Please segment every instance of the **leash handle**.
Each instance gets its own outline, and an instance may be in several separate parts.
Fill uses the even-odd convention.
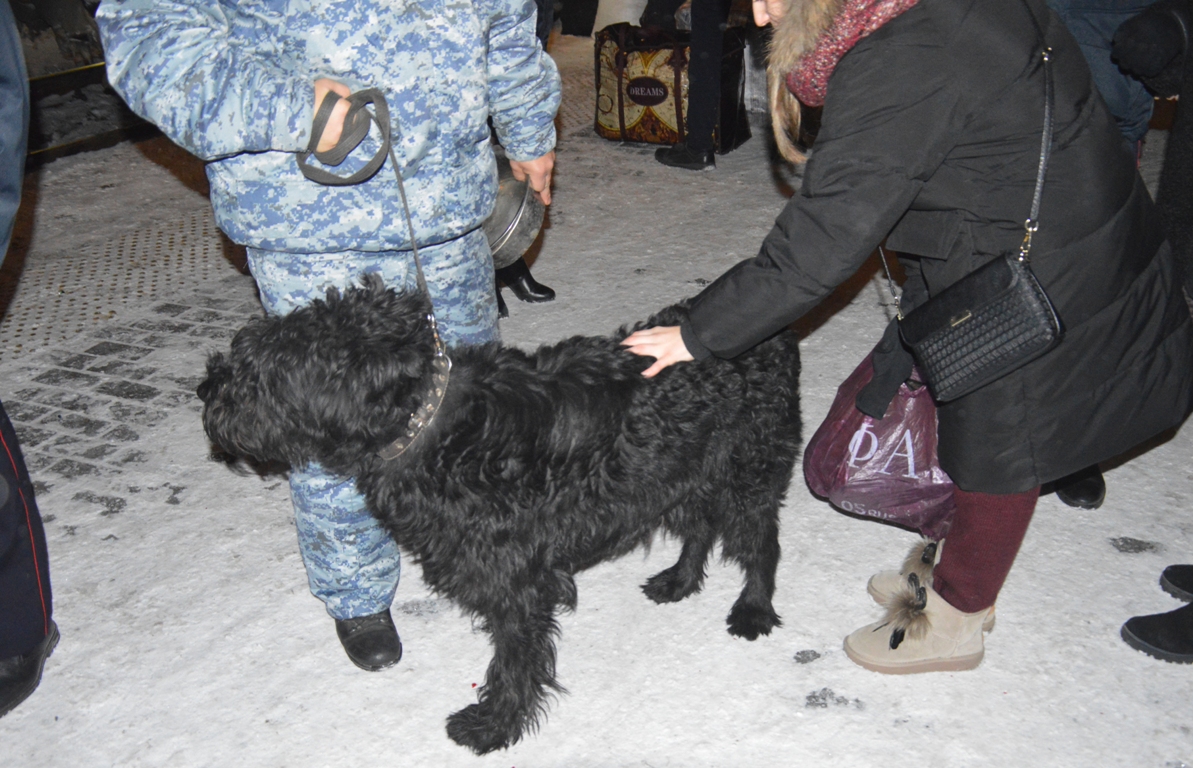
[[[389,112],[387,103],[381,91],[375,88],[360,91],[347,97],[350,107],[344,121],[344,128],[339,142],[332,148],[324,152],[318,152],[317,148],[335,106],[342,97],[333,92],[328,92],[321,103],[313,121],[311,138],[305,151],[298,154],[297,161],[300,170],[308,179],[327,186],[348,186],[362,183],[372,178],[379,171],[391,149]],[[354,150],[360,145],[369,132],[371,122],[378,126],[382,146],[370,161],[357,172],[348,176],[340,176],[308,163],[312,155],[321,163],[336,167]],[[374,105],[374,111],[370,112],[366,107],[370,103]]]

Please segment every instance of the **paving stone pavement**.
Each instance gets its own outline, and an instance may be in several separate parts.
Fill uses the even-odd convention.
[[[100,501],[107,515],[123,510],[122,500],[96,492],[96,488],[121,487],[120,477],[131,469],[151,463],[154,443],[146,437],[173,415],[185,411],[193,429],[202,407],[194,391],[202,379],[205,354],[224,345],[249,318],[262,312],[250,277],[234,273],[224,278],[206,281],[166,300],[152,302],[143,309],[123,312],[119,317],[73,339],[0,366],[6,392],[4,403],[20,439],[40,497],[51,492],[64,481],[88,480],[74,485],[87,488],[74,494],[73,500]],[[166,502],[177,504],[178,488]]]

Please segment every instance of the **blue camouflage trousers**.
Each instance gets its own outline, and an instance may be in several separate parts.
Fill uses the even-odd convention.
[[[312,593],[325,603],[329,614],[337,620],[365,616],[388,609],[397,588],[400,575],[400,554],[391,536],[367,510],[364,499],[357,491],[354,479],[331,475],[316,464],[291,469],[289,481],[299,544]],[[413,259],[410,251],[298,254],[248,249],[248,261],[267,314],[282,315],[324,296],[328,287],[350,288],[363,274],[379,274],[389,287],[417,291]],[[478,229],[454,240],[418,249],[440,331],[448,346],[484,343],[498,339],[494,276],[490,252],[484,233]]]

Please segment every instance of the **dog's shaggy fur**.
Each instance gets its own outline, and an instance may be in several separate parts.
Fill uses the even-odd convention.
[[[437,417],[404,454],[387,463],[377,453],[401,433],[429,381],[433,348],[424,296],[387,291],[376,280],[281,317],[254,320],[236,335],[229,356],[213,355],[200,390],[206,431],[218,448],[237,456],[301,466],[313,461],[340,475],[354,477],[370,508],[418,564],[429,586],[476,616],[491,635],[495,652],[477,702],[449,717],[449,737],[479,753],[509,746],[538,724],[549,692],[562,690],[555,678],[556,610],[576,606],[575,572],[643,546],[660,527],[684,541],[679,562],[649,579],[642,589],[655,602],[677,601],[701,589],[708,554],[719,538],[724,557],[741,565],[746,583],[727,619],[730,634],[753,640],[781,623],[771,604],[779,552],[778,513],[799,450],[798,351],[795,335],[785,331],[733,361],[714,359],[674,366],[650,381],[640,375],[651,360],[631,354],[617,344],[628,332],[609,337],[575,337],[530,353],[496,344],[454,349],[450,387]],[[684,310],[670,307],[647,325],[675,325]]]

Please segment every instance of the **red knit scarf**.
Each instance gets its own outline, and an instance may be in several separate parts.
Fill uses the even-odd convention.
[[[887,22],[914,6],[919,0],[845,0],[842,9],[834,18],[828,30],[819,37],[813,50],[803,56],[794,70],[786,76],[787,89],[803,104],[814,107],[823,106],[828,82],[840,59],[862,39],[877,30]]]

